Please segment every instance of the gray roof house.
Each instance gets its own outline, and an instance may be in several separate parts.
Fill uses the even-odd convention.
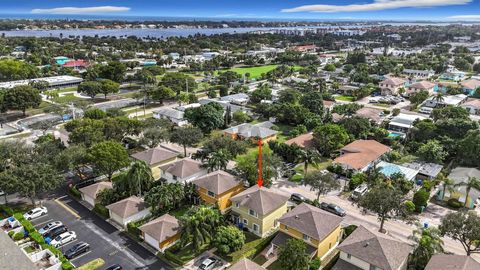
[[[229,270],[265,270],[265,268],[248,259],[249,258],[243,258],[239,260],[239,261],[229,268]]]
[[[402,166],[406,167],[411,169],[418,170],[417,178],[423,178],[432,179],[436,177],[441,171],[443,168],[443,166],[438,164],[433,163],[417,162],[412,162],[410,163],[402,164]]]
[[[166,180],[171,183],[178,182],[184,183],[186,182],[190,182],[199,177],[207,174],[207,170],[202,167],[202,163],[192,159],[188,158],[184,158],[175,162],[164,165],[159,168],[162,172],[162,178]]]
[[[224,130],[224,134],[234,135],[243,139],[248,138],[259,138],[266,139],[275,136],[278,132],[269,128],[274,125],[269,121],[253,125],[248,123],[241,124]]]
[[[249,95],[248,95],[244,93],[239,93],[237,94],[229,95],[221,97],[220,98],[221,101],[225,101],[229,102],[233,104],[241,105],[245,105],[248,103],[249,99]]]
[[[413,247],[408,244],[392,238],[386,235],[371,231],[360,225],[356,230],[341,243],[338,247],[340,251],[340,258],[331,270],[356,270],[371,269],[394,270],[407,270],[409,254],[413,251]]]
[[[454,188],[454,192],[452,193],[447,190],[445,196],[440,196],[436,198],[442,198],[445,200],[452,198],[458,199],[461,203],[465,203],[465,200],[467,200],[467,205],[465,205],[471,209],[475,208],[475,203],[480,196],[480,191],[476,189],[472,188],[468,194],[466,194],[466,186],[458,186]],[[461,167],[455,167],[447,177],[452,180],[457,184],[463,183],[467,183],[470,177],[480,178],[480,170],[475,168]],[[443,192],[441,189],[439,193]]]
[[[167,119],[179,126],[183,126],[188,124],[188,121],[184,119],[184,112],[182,111],[170,108],[163,108],[153,112],[153,117],[157,119]]]
[[[463,255],[437,254],[432,256],[432,257],[425,268],[425,270],[454,270],[452,269],[459,270],[476,270],[480,269],[480,263],[469,256]]]

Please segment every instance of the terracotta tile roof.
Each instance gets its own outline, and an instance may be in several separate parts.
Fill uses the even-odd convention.
[[[175,217],[168,214],[163,215],[139,227],[139,230],[147,234],[156,240],[160,243],[174,236],[180,232],[180,228],[179,221]]]
[[[79,189],[80,192],[91,198],[96,199],[98,193],[106,189],[111,189],[114,187],[113,186],[112,182],[108,181],[101,181],[103,182],[98,182],[93,184]]]
[[[110,205],[106,206],[106,208],[122,218],[130,217],[131,216],[145,209],[146,209],[146,204],[145,204],[143,199],[136,196],[133,196],[126,198]]]
[[[331,108],[335,103],[334,101],[324,100],[322,102],[324,107]]]
[[[417,82],[411,85],[410,84],[410,88],[419,89],[430,89],[436,86],[435,85],[435,84],[431,82],[427,81],[419,81],[421,82]]]
[[[476,270],[480,269],[480,263],[472,258],[468,256],[464,255],[457,255],[439,254],[435,254],[430,260],[424,270],[454,270],[452,269],[459,270]]]
[[[277,209],[281,206],[287,202],[290,197],[289,195],[272,190],[265,187],[259,187],[255,185],[240,193],[234,196],[230,200],[233,202],[239,203],[240,205],[248,208],[253,210],[262,215],[268,214]]]
[[[305,148],[312,148],[314,145],[313,137],[313,133],[305,133],[307,134],[303,134],[291,139],[285,141],[285,144],[290,145],[296,144],[297,145],[300,147]]]
[[[342,155],[338,157],[333,162],[339,164],[344,164],[354,169],[359,170],[365,167],[372,162],[376,160],[381,156],[391,150],[389,147],[382,144],[374,140],[357,140],[341,148]]]
[[[195,160],[193,160],[189,158],[184,158],[184,159],[171,163],[161,166],[160,169],[165,172],[167,172],[171,174],[180,178],[183,178],[188,177],[200,172],[201,171],[205,169],[200,166],[203,165],[199,162]]]
[[[213,192],[217,195],[221,194],[237,186],[242,184],[241,181],[237,180],[236,177],[222,170],[218,170],[208,174],[204,176],[198,178],[192,182],[199,187],[206,189],[209,191]]]
[[[157,147],[133,154],[131,156],[136,159],[139,160],[144,161],[149,165],[154,165],[173,158],[179,155],[179,153],[170,151],[163,148]]]
[[[461,105],[462,107],[469,106],[473,107],[480,108],[480,99],[472,98],[468,98],[466,102]]]
[[[405,262],[413,248],[413,247],[408,244],[392,238],[384,234],[375,233],[360,225],[356,230],[339,245],[338,249],[361,260],[385,270],[397,270]]]
[[[401,78],[395,77],[391,77],[384,80],[385,81],[380,82],[380,84],[393,85],[395,86],[404,84],[405,82],[405,80]]]
[[[383,112],[383,110],[379,109],[372,108],[368,107],[362,107],[364,108],[360,108],[355,114],[356,116],[369,119],[375,122],[376,123],[380,123],[382,120],[381,115]]]
[[[317,240],[321,241],[340,225],[343,220],[343,218],[330,213],[308,204],[302,203],[284,215],[277,221],[292,228]]]
[[[246,258],[243,258],[228,269],[230,270],[266,270],[263,267]]]
[[[465,88],[470,89],[475,89],[479,87],[480,87],[480,81],[475,79],[469,79],[471,80],[466,80],[461,82],[460,84]]]

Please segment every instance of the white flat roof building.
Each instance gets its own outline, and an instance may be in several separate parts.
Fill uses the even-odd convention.
[[[33,79],[21,80],[5,82],[0,82],[0,88],[7,88],[7,89],[22,85],[27,85],[31,82],[41,81],[45,81],[49,84],[49,88],[56,88],[74,86],[79,84],[84,80],[81,78],[67,75],[63,75],[61,76],[57,76],[38,78]]]

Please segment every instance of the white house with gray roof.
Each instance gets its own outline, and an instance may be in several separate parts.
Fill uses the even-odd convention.
[[[163,108],[153,112],[153,117],[157,119],[167,119],[179,126],[183,126],[188,124],[188,122],[184,117],[184,112],[182,111],[170,108]]]

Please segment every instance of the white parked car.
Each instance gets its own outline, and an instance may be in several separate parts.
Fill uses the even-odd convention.
[[[55,221],[47,224],[38,231],[39,233],[43,235],[58,227],[63,225],[64,224],[60,221]]]
[[[52,240],[50,244],[55,247],[57,248],[60,246],[70,242],[76,239],[76,233],[73,231],[69,231],[67,232],[66,232],[57,236],[56,238]]]
[[[46,207],[38,207],[31,210],[24,214],[24,218],[28,220],[42,216],[47,214],[48,211]]]

